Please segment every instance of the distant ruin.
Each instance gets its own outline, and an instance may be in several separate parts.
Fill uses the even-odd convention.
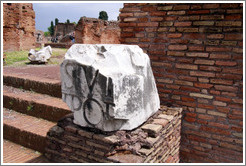
[[[74,32],[75,28],[75,24],[73,23],[59,23],[55,26],[54,37],[57,37],[58,41],[63,42],[65,41],[66,42],[68,41],[66,40],[62,39],[67,37],[66,36]],[[65,40],[63,41],[61,40]]]
[[[12,51],[27,50],[35,47],[36,38],[35,37],[35,13],[33,9],[33,5],[30,3],[3,3],[3,47],[4,51]]]
[[[90,44],[98,44],[102,43],[107,44],[119,44],[120,42],[120,29],[117,21],[107,21],[99,19],[93,18],[81,17],[78,23],[75,28],[75,42],[77,43]]]

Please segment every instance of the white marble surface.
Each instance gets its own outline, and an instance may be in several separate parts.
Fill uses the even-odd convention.
[[[49,60],[52,54],[52,48],[49,46],[47,46],[43,48],[38,51],[34,50],[35,49],[30,49],[28,56],[28,59],[32,62],[44,63],[47,62],[48,58]]]
[[[158,110],[160,106],[160,101],[151,67],[149,58],[139,46],[133,45],[105,44],[100,44],[96,45],[92,44],[75,44],[66,52],[65,59],[61,65],[61,75],[63,99],[74,113],[74,123],[83,126],[97,128],[104,131],[125,130],[131,130],[139,126]]]

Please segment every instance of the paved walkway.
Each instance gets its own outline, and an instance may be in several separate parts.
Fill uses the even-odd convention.
[[[3,74],[6,73],[13,73],[17,74],[21,76],[21,75],[25,75],[39,77],[41,80],[41,78],[45,78],[57,80],[60,80],[60,66],[58,65],[27,65],[29,66],[21,67],[3,67]]]

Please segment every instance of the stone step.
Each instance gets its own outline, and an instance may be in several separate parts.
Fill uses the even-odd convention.
[[[71,112],[67,105],[61,100],[63,99],[52,97],[47,95],[35,93],[30,91],[25,91],[25,90],[12,87],[3,85],[3,106],[6,108],[14,110],[25,114],[55,122]]]
[[[18,88],[21,88],[26,90],[30,90],[35,92],[49,95],[54,97],[58,97],[61,98],[61,85],[60,80],[53,79],[41,77],[39,76],[29,75],[29,73],[11,73],[6,69],[4,69],[3,79],[3,83],[6,85]]]
[[[46,144],[46,135],[50,128],[57,124],[43,119],[30,116],[20,113],[4,108],[3,111],[3,138],[9,140],[13,142],[42,153],[44,153],[45,148]]]
[[[14,143],[8,140],[3,139],[3,152],[2,157],[3,155],[3,163],[50,163],[48,159],[40,153],[31,149],[30,149]]]

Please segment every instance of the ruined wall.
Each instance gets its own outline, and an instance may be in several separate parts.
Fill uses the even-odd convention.
[[[3,50],[6,51],[29,50],[28,49],[35,47],[35,42],[36,40],[34,36],[35,30],[35,11],[34,13],[32,4],[28,3],[4,3],[3,6]]]
[[[71,23],[58,23],[55,27],[54,36],[60,36],[61,39],[63,37],[70,33],[74,32],[75,28],[75,24]]]
[[[101,43],[108,44],[118,44],[121,42],[119,41],[120,35],[120,29],[118,26],[118,22],[114,21],[105,21],[100,19],[92,18],[81,17],[76,27],[75,34],[75,42],[77,43],[90,44],[97,44]]]
[[[125,3],[120,15],[121,42],[125,44],[136,44],[143,48],[151,58],[153,71],[157,82],[161,103],[167,105],[182,106],[184,110],[184,117],[182,122],[181,155],[182,162],[243,162],[243,5],[238,3],[230,4],[225,3],[221,4],[217,3],[209,4],[204,3],[192,4],[147,4]]]

